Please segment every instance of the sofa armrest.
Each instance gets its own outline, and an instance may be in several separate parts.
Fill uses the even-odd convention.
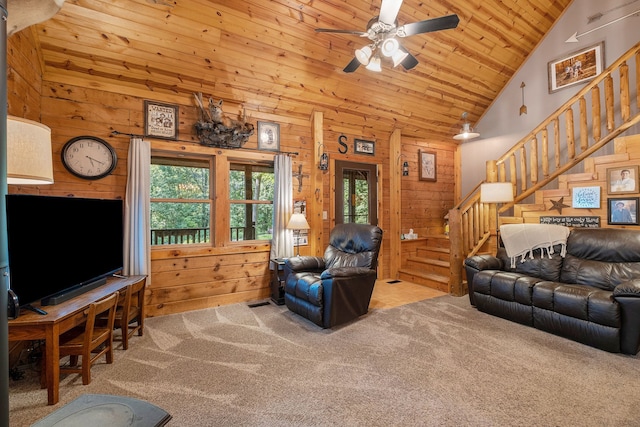
[[[288,277],[292,273],[304,272],[308,272],[320,274],[321,272],[325,270],[325,262],[323,258],[314,256],[297,256],[286,259],[284,266],[285,277]]]
[[[367,276],[371,274],[371,271],[376,271],[366,267],[335,267],[324,270],[321,275],[321,279],[326,279],[342,277],[348,277]]]
[[[621,310],[621,319],[620,342],[621,352],[627,354],[636,355],[640,349],[640,279],[636,279],[621,283],[613,289],[613,298],[620,304]]]
[[[466,275],[469,299],[472,306],[475,306],[475,301],[473,291],[473,279],[476,273],[483,270],[501,270],[503,267],[503,262],[498,258],[494,256],[486,254],[476,255],[465,259],[464,263]]]
[[[324,298],[323,328],[330,328],[347,322],[367,313],[377,275],[376,271],[368,268],[358,267],[342,267],[327,269],[322,275],[322,282]]]
[[[624,282],[623,282],[614,288],[613,295],[615,297],[636,297],[640,298],[640,279],[636,279]]]
[[[486,270],[502,270],[503,266],[503,262],[498,258],[492,255],[484,254],[480,255],[476,255],[465,259],[465,267],[469,266],[477,271]]]

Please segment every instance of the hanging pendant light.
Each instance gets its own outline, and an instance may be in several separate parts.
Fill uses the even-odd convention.
[[[462,117],[463,123],[459,133],[452,137],[457,140],[468,140],[479,137],[481,135],[475,131],[467,119],[468,113],[464,112],[461,117]]]

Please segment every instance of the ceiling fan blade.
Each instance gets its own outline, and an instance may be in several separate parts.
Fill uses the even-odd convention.
[[[405,37],[418,34],[443,30],[456,28],[459,22],[459,18],[456,14],[450,15],[403,25],[397,29],[397,35],[400,37]]]
[[[324,33],[335,33],[350,34],[357,35],[363,37],[369,36],[367,32],[365,32],[357,30],[350,30],[334,29],[318,28],[314,30],[316,31],[314,32]]]
[[[357,70],[357,69],[360,65],[360,63],[357,58],[354,58],[343,70],[343,72],[347,73],[351,73]]]
[[[379,21],[389,25],[394,25],[400,8],[404,0],[382,0],[379,16]]]
[[[404,49],[402,49],[403,51],[407,53],[407,55],[405,59],[400,63],[405,69],[405,70],[409,70],[415,67],[419,62],[414,56]]]

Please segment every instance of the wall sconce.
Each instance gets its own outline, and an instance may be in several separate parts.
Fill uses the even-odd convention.
[[[328,170],[329,166],[329,156],[326,152],[322,152],[320,156],[320,158],[318,166],[319,170],[325,171]],[[318,142],[319,148],[320,149],[323,145],[322,143]]]
[[[42,184],[54,184],[53,174],[51,140],[51,131],[49,127],[37,122],[18,117],[7,116],[7,183],[17,185],[29,184],[33,185]]]
[[[408,161],[404,161],[402,164],[402,176],[409,176],[409,165]],[[397,163],[399,166],[401,158],[406,156],[403,154],[399,154],[397,159]]]

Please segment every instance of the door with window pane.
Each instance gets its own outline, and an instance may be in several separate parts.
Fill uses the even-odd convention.
[[[377,225],[377,166],[373,164],[341,161],[336,161],[336,181],[335,185],[336,189],[335,207],[336,205],[335,220],[336,224],[347,223],[356,223]]]

